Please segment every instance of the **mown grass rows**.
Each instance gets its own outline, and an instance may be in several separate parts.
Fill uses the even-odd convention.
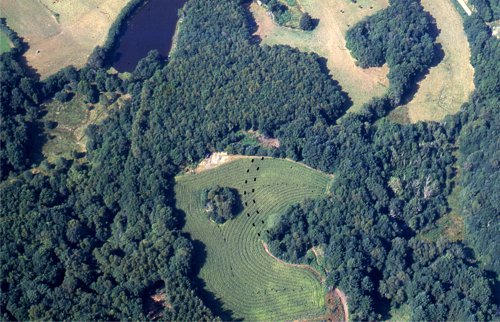
[[[177,177],[176,191],[177,207],[186,213],[185,231],[189,233],[193,239],[202,241],[206,248],[206,259],[199,276],[205,281],[207,290],[222,300],[225,309],[231,311],[236,319],[243,318],[254,320],[277,320],[296,319],[321,315],[324,311],[324,290],[314,275],[305,269],[288,266],[275,260],[266,253],[261,242],[267,229],[272,225],[270,218],[280,216],[289,206],[305,199],[318,197],[324,194],[328,183],[331,178],[319,172],[289,161],[269,158],[253,158],[244,158],[211,170],[194,175],[184,175]],[[219,226],[209,220],[204,210],[201,196],[203,190],[216,184],[234,188],[239,191],[244,207],[242,212],[234,219]]]

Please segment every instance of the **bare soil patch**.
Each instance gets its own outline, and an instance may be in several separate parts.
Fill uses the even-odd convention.
[[[301,7],[315,19],[319,19],[319,23],[315,30],[308,32],[282,27],[274,23],[268,12],[255,2],[250,5],[250,9],[258,26],[255,34],[261,38],[264,45],[288,45],[306,52],[314,52],[327,59],[327,66],[333,79],[337,80],[344,91],[348,93],[354,103],[350,111],[355,111],[363,104],[367,102],[372,98],[383,95],[387,88],[388,84],[387,74],[389,70],[386,65],[379,68],[368,68],[364,69],[356,65],[356,61],[346,47],[345,35],[348,29],[365,17],[369,16],[388,6],[388,0],[358,0],[356,4],[348,0],[297,0]]]
[[[497,20],[490,23],[487,23],[487,25],[491,28],[492,32],[492,35],[496,37],[498,39],[500,39],[500,20]]]
[[[250,135],[254,136],[263,147],[270,148],[278,148],[280,147],[280,143],[279,139],[266,136],[257,131],[249,130],[251,131],[247,131]]]
[[[7,24],[23,38],[28,43],[29,48],[25,54],[28,64],[35,69],[41,78],[45,78],[66,66],[71,65],[82,67],[86,62],[90,54],[95,47],[104,44],[109,28],[119,13],[129,0],[0,0],[0,16],[7,18]]]
[[[436,66],[431,68],[426,76],[418,85],[418,90],[412,100],[407,104],[399,108],[406,112],[411,123],[415,123],[419,121],[439,121],[447,115],[457,113],[460,109],[461,105],[467,101],[474,88],[473,78],[474,70],[470,63],[470,48],[463,27],[462,19],[450,0],[437,1],[429,0],[422,0],[421,4],[434,18],[440,33],[435,41],[442,46],[445,58]]]
[[[230,155],[226,152],[214,152],[208,157],[201,161],[196,168],[189,172],[198,173],[208,170],[213,169],[222,165],[238,159],[245,158],[250,158],[250,156],[238,155]]]

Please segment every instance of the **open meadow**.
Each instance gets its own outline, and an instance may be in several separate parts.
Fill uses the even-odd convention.
[[[314,52],[326,59],[327,66],[333,79],[338,81],[343,90],[347,92],[353,103],[353,107],[349,111],[355,111],[365,103],[374,97],[382,96],[386,91],[388,84],[387,74],[389,70],[386,65],[379,68],[361,68],[356,65],[356,61],[351,55],[346,46],[345,36],[348,29],[365,17],[369,16],[388,6],[388,0],[360,0],[355,3],[348,0],[297,0],[298,4],[315,19],[319,19],[319,25],[312,31],[306,31],[296,30],[280,26],[273,21],[265,9],[254,2],[249,6],[258,26],[256,33],[262,40],[262,45],[288,45],[306,52]]]
[[[60,157],[71,158],[74,151],[79,152],[85,152],[87,139],[86,132],[87,127],[92,124],[97,124],[106,118],[111,109],[119,107],[129,97],[125,96],[119,97],[114,103],[107,106],[101,103],[92,104],[86,103],[82,95],[76,94],[70,101],[63,103],[56,100],[52,100],[44,105],[45,114],[42,121],[49,122],[54,122],[55,127],[51,129],[46,129],[47,141],[43,146],[42,151],[45,158],[52,162]],[[110,96],[109,92],[102,95]]]
[[[40,76],[44,78],[64,67],[70,65],[81,68],[86,62],[88,57],[96,46],[104,44],[109,28],[123,7],[127,4],[128,0],[0,0],[0,17],[6,18],[8,26],[18,33],[30,47],[25,54],[28,64],[35,69]]]
[[[12,49],[12,44],[10,40],[6,34],[4,32],[0,31],[0,54],[10,51],[11,47]]]
[[[418,83],[418,89],[415,95],[409,103],[396,109],[395,114],[405,113],[409,121],[413,123],[420,121],[440,121],[447,115],[457,113],[460,109],[461,105],[467,101],[474,89],[474,70],[470,63],[470,50],[468,41],[464,31],[462,18],[450,0],[435,1],[431,0],[421,0],[422,7],[435,18],[439,34],[436,40],[444,53],[443,60],[436,66],[431,68],[425,78]]]
[[[267,231],[288,207],[307,198],[317,198],[325,195],[332,177],[294,162],[281,159],[254,157],[243,157],[217,167],[194,174],[183,174],[176,177],[175,191],[177,207],[186,213],[186,223],[184,229],[198,245],[196,257],[200,268],[199,277],[203,281],[205,291],[212,294],[213,300],[219,301],[220,310],[231,314],[232,319],[265,320],[290,320],[319,317],[325,315],[325,300],[326,292],[317,273],[308,267],[293,266],[278,260],[266,253],[263,242]],[[203,190],[217,185],[237,189],[244,206],[242,211],[233,219],[219,225],[209,219],[202,201]]]

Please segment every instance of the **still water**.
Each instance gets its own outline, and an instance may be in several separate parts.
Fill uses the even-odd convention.
[[[178,10],[182,7],[186,0],[148,0],[148,2],[144,5],[135,13],[130,18],[125,32],[120,39],[120,43],[116,53],[116,58],[113,67],[121,72],[130,72],[134,70],[139,60],[145,57],[150,50],[156,49],[163,57],[167,57],[172,45],[172,41],[178,19]]]

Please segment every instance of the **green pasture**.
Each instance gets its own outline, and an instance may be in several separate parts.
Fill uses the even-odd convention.
[[[6,34],[4,32],[0,31],[0,54],[10,51],[12,44],[10,40]]]
[[[189,233],[192,239],[204,249],[203,254],[197,253],[197,259],[204,262],[198,275],[205,284],[205,291],[212,294],[214,299],[220,302],[222,311],[230,312],[233,319],[262,320],[272,321],[300,319],[319,316],[325,312],[325,291],[319,280],[309,271],[303,268],[289,266],[274,259],[265,252],[262,242],[267,230],[288,207],[307,198],[317,198],[325,195],[331,177],[297,163],[280,159],[254,157],[238,159],[214,169],[196,174],[184,174],[177,177],[175,188],[177,207],[186,213],[185,232]],[[209,220],[202,205],[202,190],[217,184],[237,189],[244,205],[243,211],[234,219],[220,225]]]

